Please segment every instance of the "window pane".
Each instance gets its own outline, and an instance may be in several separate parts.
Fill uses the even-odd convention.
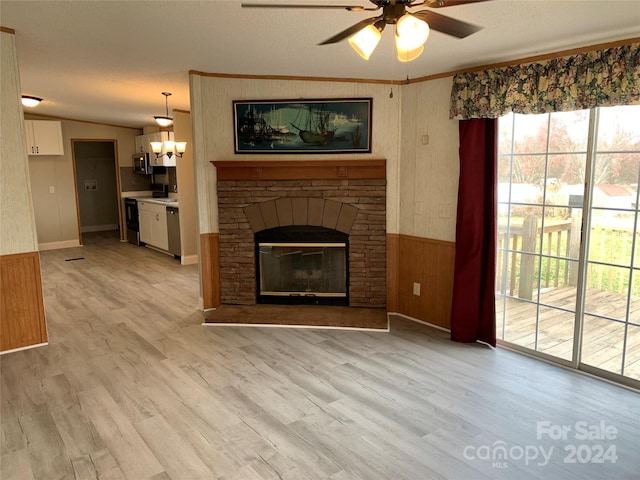
[[[630,269],[590,263],[588,265],[588,272],[587,287],[585,299],[585,312],[609,317],[614,319],[625,320],[627,309],[627,290],[629,283]]]
[[[571,284],[570,278],[577,278],[577,273],[578,263],[555,259],[549,259],[543,256],[542,261],[542,271],[543,273],[541,281],[540,301],[542,304],[555,306],[574,311],[576,303],[577,288],[576,283]],[[550,270],[549,275],[549,285],[545,284],[548,270]],[[549,261],[551,268],[546,265]]]
[[[522,251],[540,253],[540,239],[537,231],[541,228],[543,208],[529,205],[512,205],[509,232],[512,237],[512,249]]]
[[[514,138],[514,151],[518,153],[542,153],[547,151],[547,139],[549,114],[541,114],[539,115],[515,115]]]
[[[589,261],[603,262],[617,265],[630,266],[633,242],[633,217],[628,222],[628,227],[626,229],[622,218],[614,218],[618,215],[610,215],[612,211],[593,211],[589,248]]]
[[[615,373],[620,374],[622,365],[622,355],[624,342],[625,324],[596,317],[585,315],[584,320],[583,340],[582,349],[582,363],[590,365]]]
[[[599,117],[597,147],[598,151],[609,151],[640,150],[640,105],[635,105],[631,106],[626,106],[599,108]]]
[[[640,380],[640,326],[633,326],[629,325],[627,332],[627,340],[625,362],[624,375],[637,380]]]
[[[571,361],[573,349],[573,341],[575,314],[547,307],[540,307],[537,350],[541,352],[559,357]]]
[[[557,196],[558,200],[552,199],[553,203],[565,204],[569,204],[569,195],[583,195],[584,191],[585,170],[586,162],[586,154],[582,153],[561,153],[549,155],[548,176],[547,186],[552,195]],[[570,203],[576,204],[575,201]],[[549,198],[549,191],[547,195]]]
[[[536,303],[526,302],[508,298],[506,310],[506,319],[503,337],[504,340],[518,345],[533,349],[535,348],[536,323],[537,307]]]
[[[589,123],[589,110],[581,110],[583,111],[564,112],[552,113],[550,121],[549,148],[549,152],[584,152],[587,148],[587,143]]]
[[[546,155],[526,155],[522,154],[513,156],[513,163],[511,175],[511,180],[513,185],[512,192],[512,201],[523,201],[522,198],[526,198],[529,203],[541,203],[546,172]]]
[[[513,128],[514,114],[510,113],[499,119],[498,128],[499,128],[498,145],[498,151],[501,153],[507,153],[511,152],[512,148],[513,135]]]

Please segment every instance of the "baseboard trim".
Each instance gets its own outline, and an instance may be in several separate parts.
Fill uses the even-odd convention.
[[[104,225],[86,226],[81,227],[81,232],[84,233],[98,232],[105,231],[118,230],[119,226],[118,224],[108,224]]]
[[[72,240],[53,242],[39,243],[38,247],[39,251],[43,251],[60,249],[81,247],[82,246],[77,239],[76,240]]]
[[[403,318],[407,320],[422,324],[436,329],[450,333],[451,333],[451,330],[441,326],[421,320],[415,318],[401,313],[395,312],[388,312],[388,315],[395,315]]]
[[[387,333],[390,331],[389,326],[385,329],[381,329],[358,327],[347,327],[312,325],[296,325],[274,324],[255,324],[233,323],[206,323],[204,322],[200,325],[210,327],[212,326],[217,327],[236,327],[283,328],[305,329],[328,330],[343,330],[352,331],[375,332],[380,332]]]
[[[22,347],[4,351],[0,351],[0,356],[3,355],[10,353],[13,353],[21,351],[28,350],[39,347],[46,346],[48,345],[48,342],[43,342],[45,343],[40,343]]]
[[[198,262],[198,256],[196,255],[190,255],[186,256],[182,256],[181,259],[181,264],[184,265],[190,265],[197,264]]]

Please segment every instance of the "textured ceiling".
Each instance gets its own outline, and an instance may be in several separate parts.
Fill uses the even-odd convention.
[[[163,91],[171,91],[168,107],[189,110],[188,71],[257,75],[281,75],[396,80],[419,77],[605,42],[640,37],[640,1],[614,1],[498,0],[440,9],[436,12],[485,27],[479,32],[463,40],[432,31],[422,57],[405,65],[397,61],[393,52],[392,29],[385,30],[382,41],[368,62],[356,55],[346,42],[323,46],[317,44],[355,23],[379,13],[308,9],[242,9],[239,1],[25,1],[0,1],[0,25],[14,29],[23,93],[46,98],[33,113],[140,127],[153,124],[152,116],[165,113]],[[369,5],[366,0],[340,0],[296,1],[266,0],[266,3],[307,3]]]

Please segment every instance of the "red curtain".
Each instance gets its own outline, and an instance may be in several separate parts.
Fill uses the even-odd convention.
[[[495,290],[496,206],[497,134],[497,119],[472,119],[459,121],[460,149],[460,173],[457,216],[453,298],[451,321],[451,340],[461,342],[472,342],[481,341],[496,346]]]

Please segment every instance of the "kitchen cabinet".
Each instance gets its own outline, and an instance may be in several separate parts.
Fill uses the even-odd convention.
[[[61,125],[61,121],[28,120],[24,120],[28,155],[64,155],[63,141]]]
[[[158,157],[152,151],[150,143],[153,142],[163,142],[167,140],[174,140],[174,136],[173,132],[162,131],[160,132],[137,136],[135,138],[135,143],[136,153],[149,153],[149,156],[152,166],[176,166],[176,159],[175,155],[170,158],[164,154],[164,148],[162,154]]]
[[[140,241],[147,244],[163,250],[168,250],[168,242],[167,221],[166,206],[164,205],[141,201],[138,201],[139,226],[140,232]]]

